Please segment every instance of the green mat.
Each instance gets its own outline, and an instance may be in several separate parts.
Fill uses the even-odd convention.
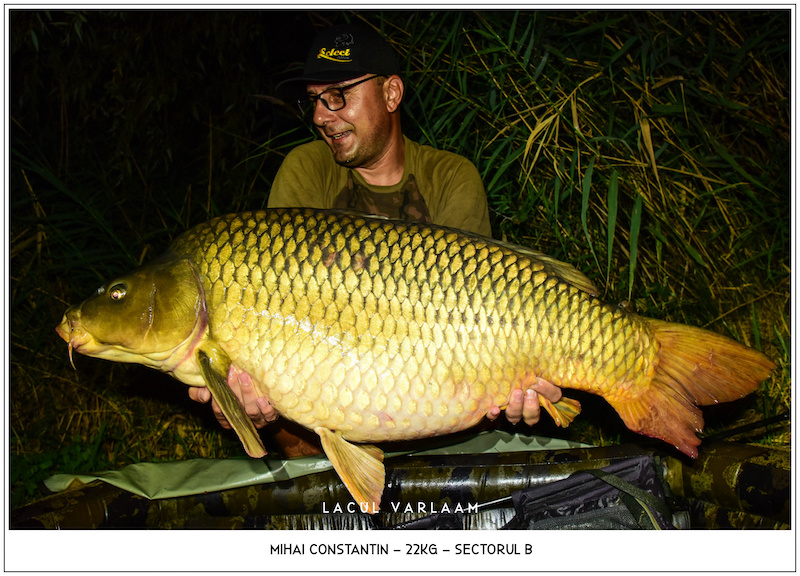
[[[160,463],[140,463],[129,465],[119,470],[104,471],[91,474],[55,474],[44,481],[49,491],[56,492],[64,491],[75,479],[87,483],[98,479],[135,494],[151,499],[160,499],[185,496],[291,479],[310,474],[329,470],[333,467],[325,456],[312,456],[292,460],[270,459],[199,459]],[[385,454],[386,458],[410,454],[423,456],[528,451],[545,449],[552,450],[587,447],[591,445],[565,440],[534,436],[522,436],[499,431],[483,432],[468,440],[460,443],[421,451],[391,452]]]

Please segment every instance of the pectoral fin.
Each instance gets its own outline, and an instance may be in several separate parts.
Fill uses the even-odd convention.
[[[201,367],[208,388],[228,421],[240,439],[248,455],[254,458],[260,458],[266,455],[267,453],[252,421],[227,383],[227,373],[231,363],[230,359],[225,352],[212,345],[207,345],[197,350],[198,363]]]
[[[539,395],[539,400],[540,406],[548,412],[555,422],[557,426],[566,428],[581,411],[581,406],[578,401],[570,398],[564,397],[554,404],[541,395]]]
[[[383,463],[383,452],[375,446],[352,444],[343,438],[341,432],[334,432],[327,428],[319,427],[314,430],[321,438],[323,450],[350,493],[362,509],[372,514],[376,513],[379,509],[385,481],[385,471]]]

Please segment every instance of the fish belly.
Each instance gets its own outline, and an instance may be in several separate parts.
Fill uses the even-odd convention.
[[[504,381],[501,372],[490,378],[491,364],[471,366],[464,358],[454,362],[454,356],[466,356],[462,350],[423,345],[422,339],[417,340],[417,345],[393,352],[386,345],[366,351],[318,341],[311,334],[295,334],[289,339],[278,341],[274,339],[260,348],[249,364],[262,392],[284,416],[310,429],[320,426],[341,432],[347,440],[375,442],[412,439],[446,434],[472,427],[480,421],[492,405],[505,406],[513,386],[521,386],[522,379],[510,374]]]
[[[263,333],[277,334],[255,347],[250,366],[264,394],[284,416],[311,429],[321,426],[340,431],[348,440],[379,442],[442,435],[462,430],[477,424],[492,406],[506,407],[512,389],[526,387],[537,374],[563,387],[581,389],[611,398],[635,397],[648,373],[649,340],[646,331],[636,332],[633,327],[615,327],[608,338],[583,339],[571,336],[580,326],[571,331],[552,326],[546,318],[539,319],[540,331],[512,334],[478,325],[471,329],[427,324],[398,329],[405,336],[395,337],[400,322],[394,319],[374,322],[375,334],[331,339],[328,333],[321,333],[309,322],[289,321],[273,313],[271,322],[277,324]]]

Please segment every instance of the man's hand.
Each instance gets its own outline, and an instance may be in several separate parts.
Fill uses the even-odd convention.
[[[539,393],[552,403],[558,402],[562,397],[561,389],[548,381],[537,377],[526,391],[519,389],[513,390],[506,411],[506,419],[513,424],[517,424],[522,418],[527,425],[533,426],[540,420],[541,412],[538,396]],[[489,420],[496,420],[502,410],[498,407],[493,406],[486,415]]]
[[[262,428],[278,418],[278,414],[266,399],[257,395],[250,375],[232,366],[229,371],[227,381],[229,386],[242,404],[257,429]],[[232,428],[209,391],[207,387],[189,387],[189,395],[191,399],[200,403],[206,403],[211,400],[212,411],[221,426],[225,429]]]

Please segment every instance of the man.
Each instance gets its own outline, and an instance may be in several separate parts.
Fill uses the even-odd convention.
[[[321,32],[312,45],[303,76],[283,83],[304,83],[307,91],[298,102],[318,130],[322,139],[299,147],[290,152],[275,177],[269,199],[269,207],[291,207],[302,206],[345,209],[403,219],[435,223],[491,236],[488,209],[483,184],[475,166],[465,158],[455,154],[420,145],[403,136],[400,119],[400,106],[404,93],[404,86],[394,51],[382,37],[371,30],[352,26],[340,26]]]
[[[268,202],[269,207],[295,207],[336,208],[403,219],[434,223],[491,236],[485,191],[477,169],[470,161],[458,155],[413,142],[401,133],[400,106],[405,91],[394,51],[382,37],[370,29],[352,25],[343,25],[323,30],[315,39],[308,54],[303,76],[283,83],[304,83],[307,91],[298,102],[319,131],[321,139],[298,147],[288,154],[275,177]],[[512,424],[524,419],[530,426],[539,421],[540,410],[537,392],[554,403],[561,398],[561,389],[538,377],[528,391],[517,390],[513,392],[506,410],[506,417]],[[265,398],[258,398],[248,374],[231,373],[228,381],[258,429],[277,419],[278,415]],[[190,387],[189,394],[194,400],[205,403],[212,398],[207,388]],[[231,428],[213,401],[212,408],[222,427]],[[502,410],[495,406],[486,415],[494,421]]]

